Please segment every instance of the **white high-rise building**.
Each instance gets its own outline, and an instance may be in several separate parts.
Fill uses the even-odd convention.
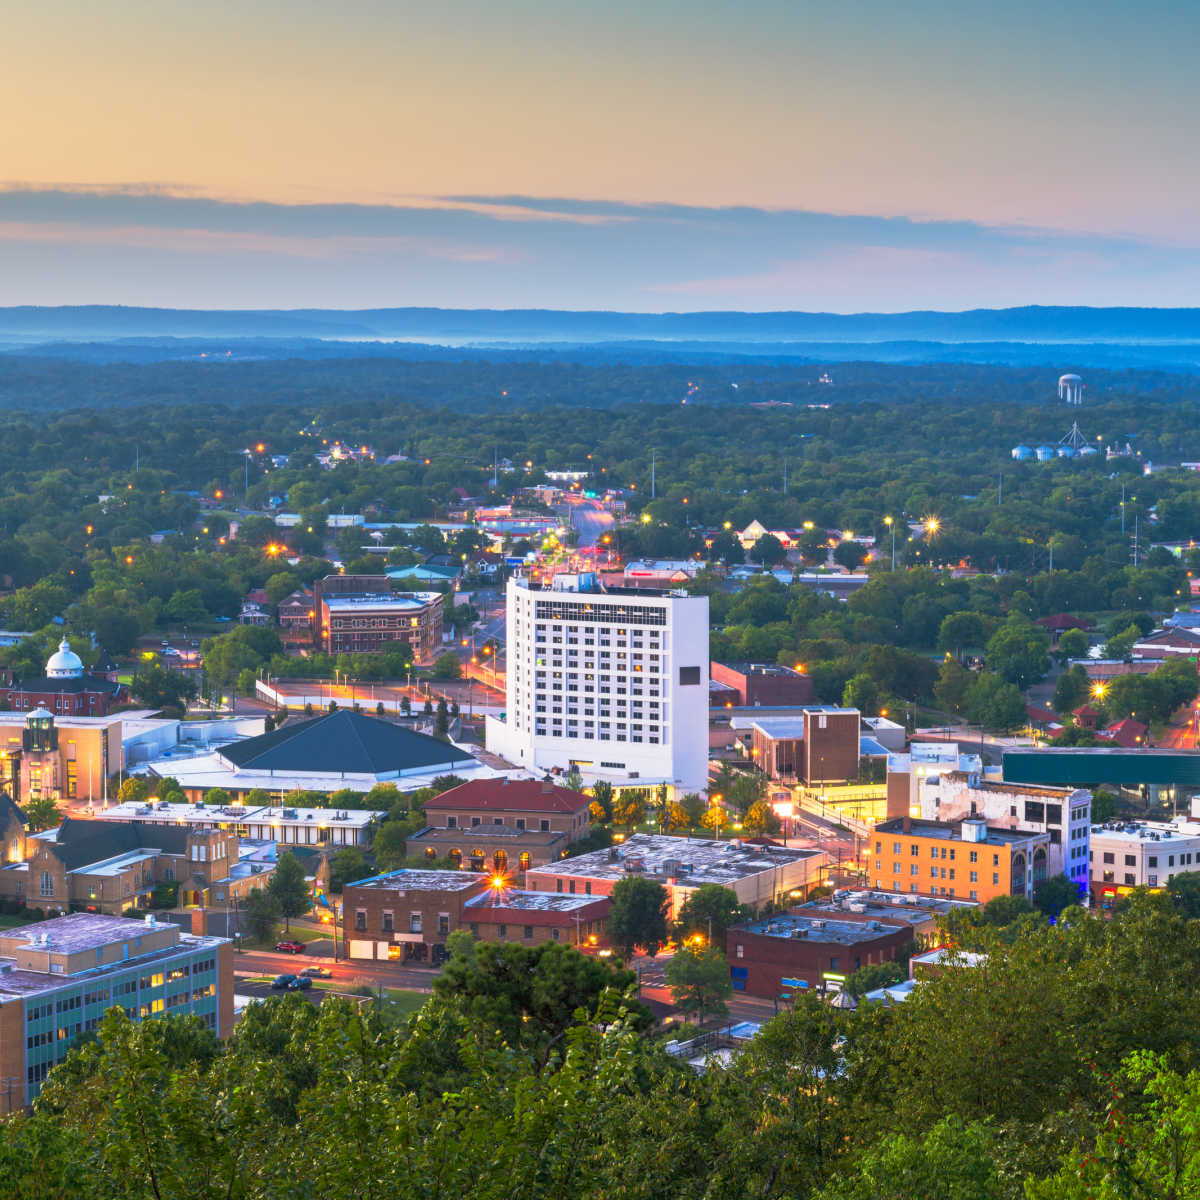
[[[601,586],[595,574],[557,575],[548,590],[522,578],[511,579],[507,588],[507,694],[505,719],[487,718],[487,747],[515,764],[539,771],[577,768],[587,784],[603,778],[617,786],[654,786],[666,782],[677,794],[707,788],[709,671],[707,597],[672,591]]]

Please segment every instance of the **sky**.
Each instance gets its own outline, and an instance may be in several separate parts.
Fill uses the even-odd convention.
[[[1026,304],[1196,305],[1200,280],[1200,74],[1194,70],[1200,7],[1170,0],[1010,3],[871,0],[639,0],[445,0],[440,5],[393,0],[204,0],[42,0],[6,10],[0,119],[0,304],[120,303],[188,307],[545,307],[649,311],[709,309],[875,311]]]

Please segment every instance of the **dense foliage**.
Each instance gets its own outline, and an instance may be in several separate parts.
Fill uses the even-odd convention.
[[[1193,985],[1200,963],[1200,928],[1166,897],[1137,894],[1112,921],[1072,908],[1057,921],[997,925],[979,967],[952,967],[899,1007],[839,1011],[803,996],[728,1065],[696,1075],[645,1035],[646,1015],[618,999],[631,977],[560,946],[533,950],[455,942],[454,959],[433,999],[407,1023],[392,1017],[386,1004],[364,1009],[333,999],[317,1009],[295,996],[252,1006],[229,1041],[219,1045],[195,1020],[174,1018],[133,1025],[117,1011],[51,1075],[32,1115],[14,1117],[0,1131],[0,1175],[10,1196],[277,1198],[281,1196],[530,1198],[577,1197],[849,1200],[916,1196],[1009,1200],[1022,1196],[1194,1196],[1200,1153],[1194,1131],[1200,1121],[1200,1003]]]

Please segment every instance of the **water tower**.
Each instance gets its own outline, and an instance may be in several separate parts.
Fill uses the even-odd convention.
[[[1082,379],[1079,375],[1069,373],[1061,376],[1058,382],[1058,396],[1060,400],[1065,400],[1067,404],[1077,406],[1082,403],[1082,394],[1084,386]]]

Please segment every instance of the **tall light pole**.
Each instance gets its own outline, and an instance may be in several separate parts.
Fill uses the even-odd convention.
[[[895,522],[893,516],[885,516],[884,521],[886,526],[888,526],[891,532],[891,570],[895,571]]]

